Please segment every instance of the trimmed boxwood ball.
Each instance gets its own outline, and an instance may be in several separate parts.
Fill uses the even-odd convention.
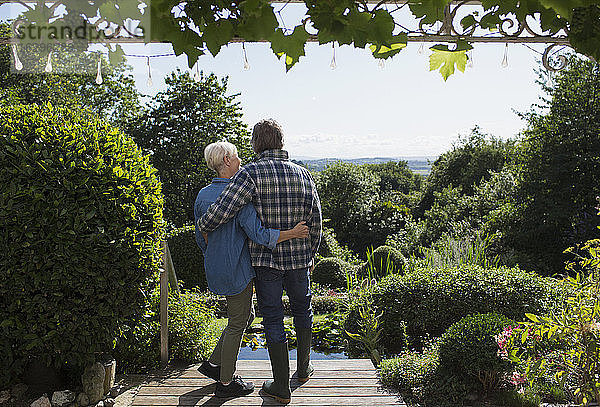
[[[404,264],[404,257],[400,251],[389,246],[383,246],[379,247],[372,252],[371,257],[373,268],[375,272],[374,278],[379,279],[391,273],[399,273],[402,271]]]
[[[460,376],[466,381],[483,386],[483,390],[487,392],[497,387],[504,373],[510,370],[511,362],[498,356],[498,346],[495,339],[496,335],[502,332],[505,327],[517,325],[514,321],[500,314],[492,313],[470,315],[451,325],[442,336],[439,345],[439,362],[441,368],[455,376]]]
[[[350,271],[352,265],[340,259],[332,257],[333,258],[325,258],[318,262],[314,268],[312,275],[312,279],[314,282],[328,286],[332,288],[339,288],[346,287],[346,273]]]
[[[115,339],[126,322],[140,316],[144,308],[145,298],[157,276],[163,227],[161,187],[155,170],[133,141],[119,130],[85,111],[74,111],[49,105],[20,105],[0,108],[0,247],[0,334],[3,346],[0,356],[0,388],[17,378],[29,360],[37,359],[53,367],[78,370],[94,360],[98,353],[111,351]]]

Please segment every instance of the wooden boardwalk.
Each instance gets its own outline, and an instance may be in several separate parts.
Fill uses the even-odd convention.
[[[345,360],[316,360],[312,362],[316,370],[314,375],[307,383],[299,383],[293,375],[291,383],[292,391],[292,400],[289,406],[368,406],[377,407],[394,406],[398,407],[405,406],[400,397],[381,388],[376,372],[370,360],[364,359],[349,359]],[[270,362],[266,360],[239,360],[237,366],[237,372],[246,380],[252,381],[255,385],[255,391],[248,396],[236,398],[218,398],[214,396],[215,383],[198,372],[197,365],[181,370],[174,370],[151,378],[148,382],[141,386],[133,401],[134,407],[163,406],[275,406],[282,405],[271,398],[258,394],[263,382],[272,377]],[[296,371],[296,360],[290,360],[291,375]]]

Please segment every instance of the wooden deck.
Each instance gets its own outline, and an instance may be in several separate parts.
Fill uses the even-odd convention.
[[[375,407],[394,406],[398,407],[405,406],[400,397],[381,388],[376,372],[369,359],[348,359],[346,360],[317,360],[312,362],[316,370],[314,375],[307,383],[300,383],[292,376],[291,384],[292,392],[292,400],[289,406],[370,406]],[[181,370],[174,370],[154,377],[140,388],[133,401],[134,407],[159,406],[273,406],[282,405],[271,398],[258,394],[263,382],[272,377],[270,362],[266,360],[239,360],[236,373],[255,384],[255,391],[248,396],[236,398],[218,398],[214,396],[215,383],[198,372],[197,365]],[[290,360],[291,375],[296,371],[296,360]]]

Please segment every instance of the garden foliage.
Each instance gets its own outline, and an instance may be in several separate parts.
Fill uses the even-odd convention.
[[[339,288],[346,287],[347,279],[347,275],[353,272],[354,267],[350,264],[340,259],[333,257],[325,258],[319,261],[314,268],[312,274],[312,280],[317,283],[328,286],[331,288]]]
[[[22,372],[27,362],[35,358],[58,368],[79,369],[96,358],[98,353],[110,351],[119,332],[125,323],[143,313],[144,297],[157,273],[160,256],[160,241],[163,236],[162,197],[156,171],[132,140],[116,129],[85,111],[78,112],[46,104],[0,108],[0,237],[3,249],[0,260],[0,327],[2,342],[0,382],[4,384]]]
[[[207,289],[206,276],[204,266],[204,256],[195,239],[195,231],[193,225],[187,225],[180,228],[175,228],[167,233],[169,248],[178,281],[186,288],[191,288],[196,287],[201,290]]]
[[[404,350],[405,342],[397,339],[402,337],[405,328],[410,343],[418,347],[426,337],[440,337],[449,326],[469,314],[496,312],[519,321],[529,312],[547,311],[553,308],[555,299],[560,294],[551,279],[538,276],[534,273],[522,271],[518,268],[501,267],[494,269],[485,269],[478,266],[469,265],[460,267],[432,269],[420,269],[401,275],[393,275],[386,277],[374,287],[372,313],[381,314],[381,324],[382,330],[380,342],[386,354],[394,354]],[[356,324],[355,315],[350,314],[347,323],[351,326]]]
[[[516,325],[513,321],[500,314],[494,313],[468,315],[450,326],[441,337],[439,344],[439,358],[440,368],[449,374],[457,376],[466,381],[475,384],[486,394],[499,387],[505,374],[511,370],[511,366],[509,362],[498,355],[498,348],[495,337],[507,327]]]

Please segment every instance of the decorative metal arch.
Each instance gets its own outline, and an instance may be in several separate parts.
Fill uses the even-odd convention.
[[[549,71],[558,71],[565,68],[567,64],[567,58],[563,55],[556,55],[553,49],[557,46],[570,47],[567,30],[562,30],[552,36],[533,28],[531,19],[519,20],[513,15],[504,16],[497,32],[479,33],[478,25],[482,19],[493,11],[483,12],[476,24],[466,29],[461,26],[458,16],[462,8],[466,6],[482,6],[481,1],[469,0],[454,0],[445,7],[442,21],[438,28],[420,23],[418,28],[411,30],[396,23],[408,36],[408,42],[456,43],[457,40],[464,40],[470,43],[488,43],[547,44],[546,48],[542,55],[543,66]],[[124,26],[119,26],[107,33],[102,41],[104,43],[144,43],[143,38],[138,37]],[[366,3],[375,4],[387,4],[396,6],[396,12],[414,0],[366,0]],[[37,2],[30,0],[0,0],[0,5],[7,3],[17,3],[26,7]],[[270,0],[271,4],[304,4],[304,0]],[[46,1],[51,4],[50,9],[54,10],[64,0]],[[101,18],[93,23],[99,31],[106,20]],[[7,38],[0,38],[0,44],[10,43],[15,41]],[[245,42],[244,38],[233,38],[231,43]],[[318,41],[316,35],[311,35],[307,41],[314,42]],[[17,20],[13,22],[13,29],[17,28],[21,21]]]

